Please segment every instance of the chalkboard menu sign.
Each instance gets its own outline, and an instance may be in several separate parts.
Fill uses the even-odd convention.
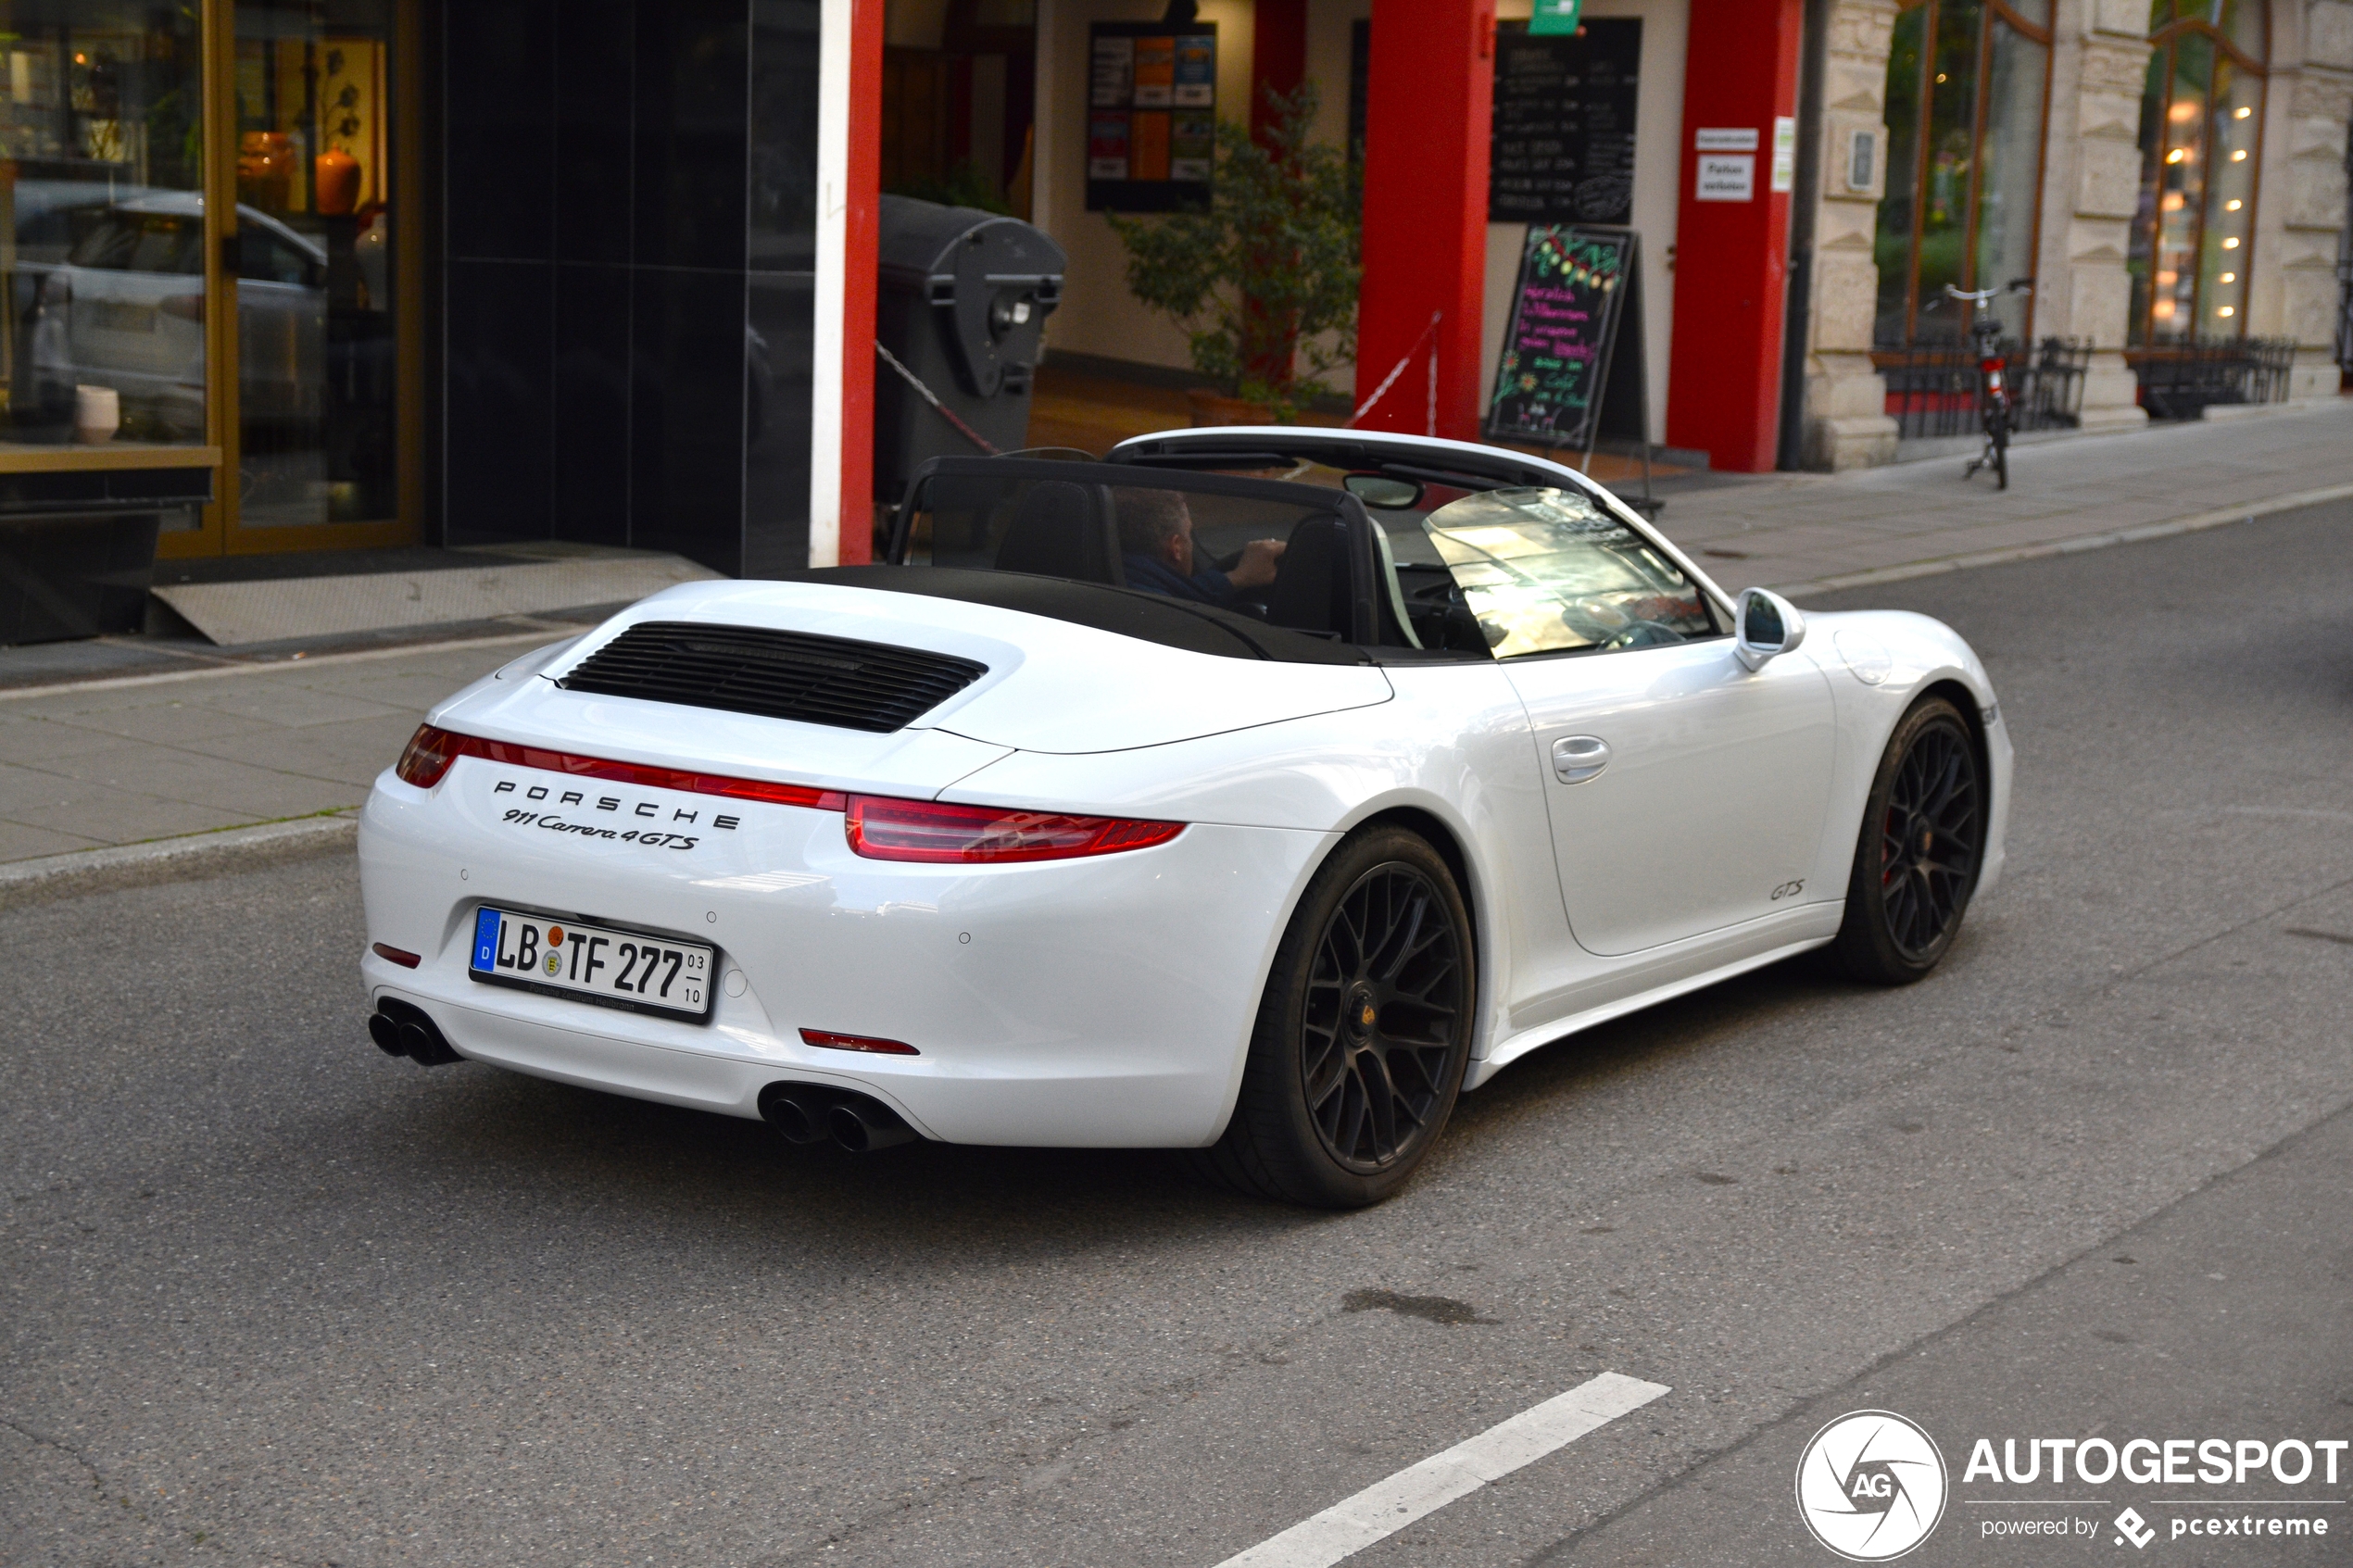
[[[1638,19],[1588,18],[1569,35],[1529,35],[1524,24],[1499,24],[1491,129],[1490,220],[1498,222],[1625,224],[1630,222],[1642,21]]]
[[[1211,189],[1215,132],[1216,41],[1215,23],[1091,23],[1086,209],[1135,213],[1170,212],[1207,206]]]
[[[1640,431],[1647,421],[1639,300],[1638,236],[1630,231],[1538,225],[1529,229],[1487,420],[1490,436],[1555,446],[1592,448],[1605,421]],[[1622,326],[1628,335],[1624,354],[1613,362]]]

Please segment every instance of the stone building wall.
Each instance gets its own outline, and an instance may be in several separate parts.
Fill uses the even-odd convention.
[[[2126,429],[2146,422],[2124,354],[2131,295],[2126,262],[2140,191],[2139,115],[2149,61],[2148,0],[2059,0],[2055,9],[2051,91],[2041,212],[2035,333],[2087,339],[2094,348],[2082,407],[2085,430]],[[1869,360],[1878,280],[1873,252],[1877,205],[1886,186],[1883,90],[1896,0],[1831,0],[1824,50],[1823,106],[1805,388],[1806,463],[1834,470],[1894,460],[1897,424],[1884,413],[1885,383]],[[2353,0],[2272,0],[2271,56],[2247,330],[2257,336],[2292,336],[2300,346],[2293,397],[2334,393],[2339,237],[2347,220],[2347,135],[2353,114]],[[1856,130],[1873,131],[1879,154],[1868,190],[1850,185],[1848,158]]]

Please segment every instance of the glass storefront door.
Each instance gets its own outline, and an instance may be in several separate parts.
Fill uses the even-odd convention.
[[[271,531],[392,521],[398,516],[396,294],[394,272],[394,143],[389,87],[394,41],[392,0],[235,0],[231,91],[235,132],[237,378],[235,528]]]
[[[201,30],[193,9],[120,0],[0,0],[0,297],[7,300],[7,328],[0,333],[0,446],[87,449],[90,462],[133,455],[132,448],[200,446],[206,438],[207,366],[203,182],[205,164]]]

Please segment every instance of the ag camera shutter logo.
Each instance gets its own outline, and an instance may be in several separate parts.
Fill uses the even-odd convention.
[[[1940,1521],[1947,1501],[1948,1475],[1940,1450],[1923,1429],[1901,1415],[1882,1411],[1861,1411],[1843,1415],[1822,1427],[1806,1445],[1796,1473],[1796,1498],[1801,1517],[1813,1536],[1828,1549],[1852,1562],[1877,1562],[1900,1557],[1928,1538]]]

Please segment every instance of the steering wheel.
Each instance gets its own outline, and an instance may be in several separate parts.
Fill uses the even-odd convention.
[[[1685,640],[1684,636],[1673,628],[1658,621],[1636,619],[1596,646],[1603,650],[1615,650],[1680,644]]]

